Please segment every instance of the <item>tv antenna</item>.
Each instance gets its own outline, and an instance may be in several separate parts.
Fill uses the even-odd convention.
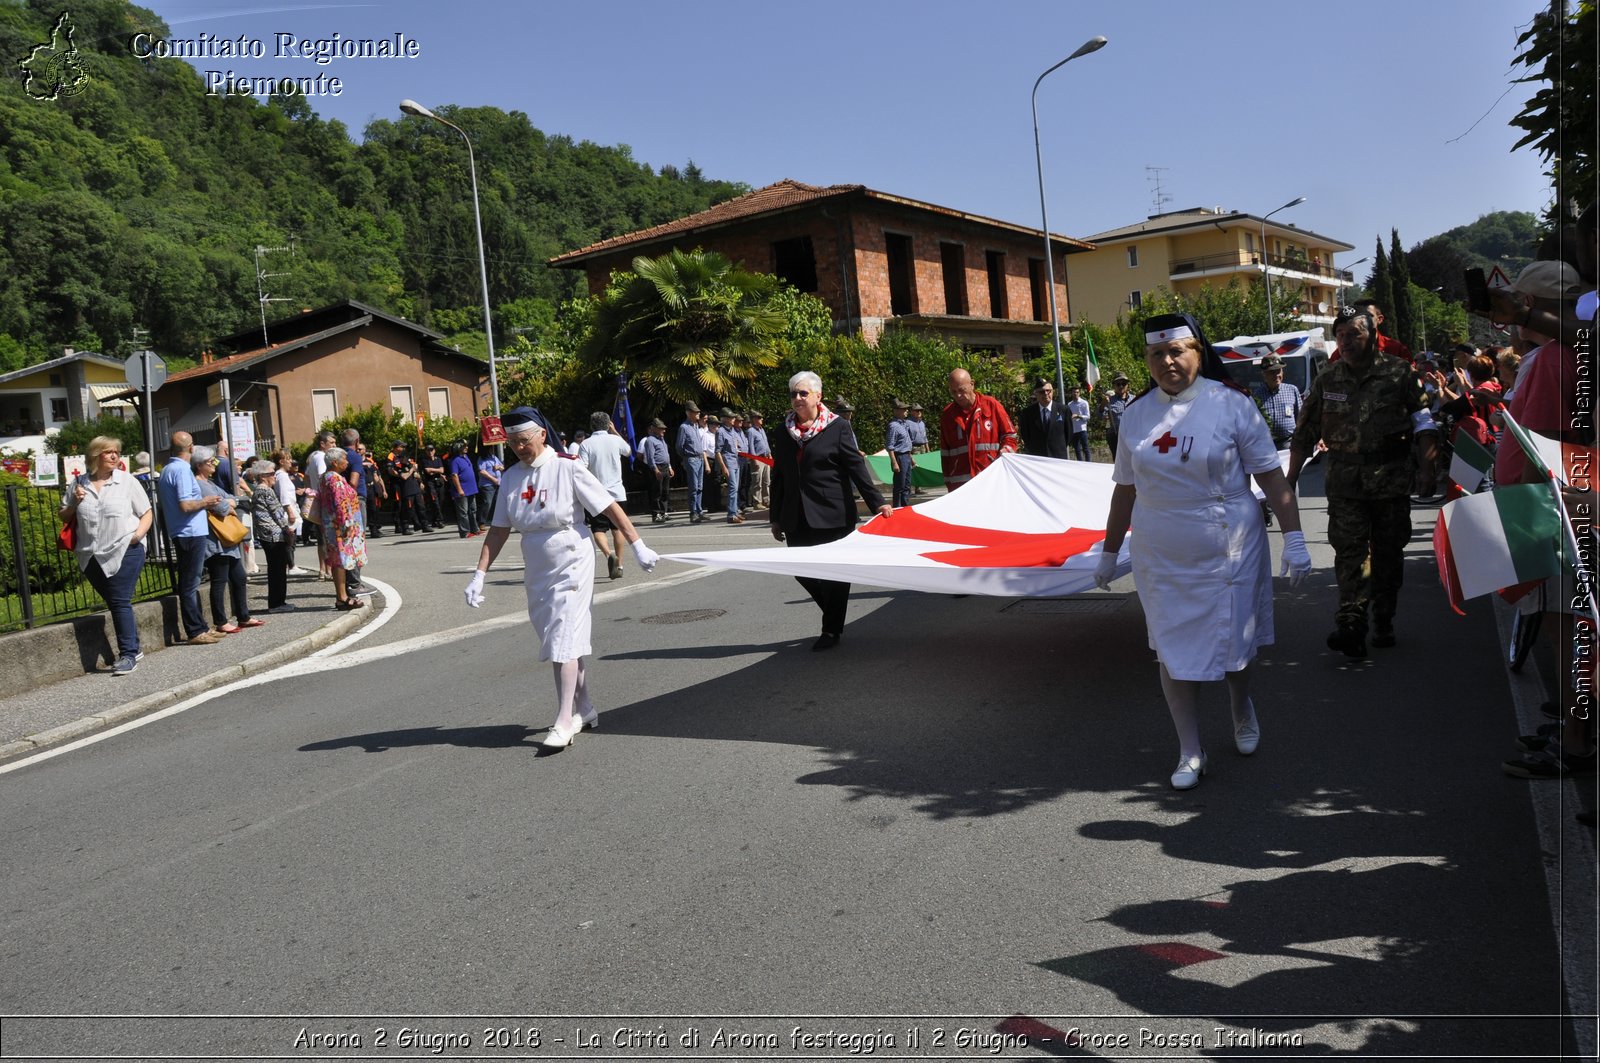
[[[277,253],[294,254],[294,241],[292,236],[289,245],[281,247],[266,247],[258,244],[254,249],[258,295],[264,347],[271,346],[267,328],[266,307],[269,302],[291,301],[286,297],[273,297],[266,293],[266,282],[271,279],[289,276],[288,272],[267,273],[264,259],[266,255]]]
[[[1152,215],[1160,215],[1163,211],[1164,205],[1171,202],[1172,197],[1164,193],[1162,189],[1162,174],[1171,168],[1146,165],[1145,169],[1147,174],[1147,180],[1152,186]]]

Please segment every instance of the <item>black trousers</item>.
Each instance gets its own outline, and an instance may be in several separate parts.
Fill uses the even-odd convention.
[[[666,474],[670,466],[664,464],[652,467],[646,474],[648,490],[652,511],[655,515],[663,516],[668,512],[669,504],[670,480]]]
[[[398,499],[396,511],[396,525],[397,531],[404,532],[414,527],[423,527],[426,523],[420,510],[421,495],[403,495]]]
[[[840,636],[844,627],[851,585],[845,582],[796,577],[797,581],[807,592],[822,611],[821,632]],[[844,538],[854,530],[853,526],[815,530],[803,524],[785,533],[786,544],[791,547],[814,546]]]
[[[266,559],[267,575],[267,608],[271,609],[284,604],[287,600],[287,569],[291,566],[293,546],[292,542],[287,539],[273,543],[256,543]]]

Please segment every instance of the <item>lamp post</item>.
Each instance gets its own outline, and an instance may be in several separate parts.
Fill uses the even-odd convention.
[[[1108,44],[1105,36],[1096,36],[1083,44],[1073,53],[1046,70],[1037,78],[1032,91],[1032,113],[1044,244],[1052,335],[1057,371],[1057,395],[1064,400],[1065,394],[1056,294],[1054,286],[1053,257],[1048,219],[1037,113],[1037,91],[1044,78],[1070,61],[1098,50]]]
[[[1353,283],[1349,285],[1341,285],[1338,290],[1339,301],[1342,305],[1345,301],[1345,296],[1347,292],[1355,287]],[[1343,268],[1347,271],[1353,271],[1354,267],[1359,265],[1368,261],[1368,257],[1364,257],[1349,263]],[[1352,272],[1352,282],[1355,280]]]
[[[460,134],[468,146],[475,223],[482,290],[483,310],[488,357],[492,411],[497,421],[500,415],[496,361],[493,339],[488,283],[474,153],[471,140],[464,130],[434,113],[413,100],[405,99],[399,105],[402,112],[436,121]]]
[[[1266,297],[1268,318],[1266,333],[1272,334],[1274,326],[1274,321],[1270,275],[1270,265],[1265,234],[1266,230],[1266,223],[1274,214],[1295,206],[1306,201],[1306,197],[1301,196],[1275,209],[1264,216],[1261,223],[1261,248],[1264,282],[1266,289]]]

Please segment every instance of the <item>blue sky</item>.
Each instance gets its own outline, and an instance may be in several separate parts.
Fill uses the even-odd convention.
[[[1029,95],[1039,74],[1097,34],[1110,44],[1050,74],[1038,93],[1051,230],[1079,237],[1136,221],[1156,211],[1148,167],[1159,167],[1166,210],[1203,205],[1263,214],[1300,195],[1308,201],[1274,218],[1357,245],[1339,264],[1371,254],[1374,238],[1396,225],[1406,246],[1494,210],[1543,210],[1549,193],[1536,155],[1509,151],[1518,136],[1507,124],[1534,88],[1511,84],[1516,37],[1546,0],[1355,0],[1333,5],[1280,0],[987,0],[814,0],[802,5],[723,0],[492,3],[485,0],[401,0],[380,4],[237,4],[173,0],[149,5],[179,38],[245,35],[265,43],[265,60],[200,59],[195,66],[258,76],[338,75],[344,93],[310,100],[319,114],[346,122],[355,137],[372,118],[395,118],[399,99],[523,111],[545,132],[631,147],[635,158],[655,166],[693,161],[709,176],[761,185],[787,177],[814,184],[850,183],[1031,226],[1040,220]],[[347,37],[410,37],[421,53],[411,59],[340,59],[326,66],[272,55],[277,32],[316,38],[337,33]]]

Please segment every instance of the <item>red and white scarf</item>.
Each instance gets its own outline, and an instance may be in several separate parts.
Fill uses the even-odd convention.
[[[785,427],[789,435],[802,447],[812,438],[837,418],[825,405],[819,407],[817,414],[809,424],[803,428],[797,425],[794,412],[790,410],[785,419]]]

